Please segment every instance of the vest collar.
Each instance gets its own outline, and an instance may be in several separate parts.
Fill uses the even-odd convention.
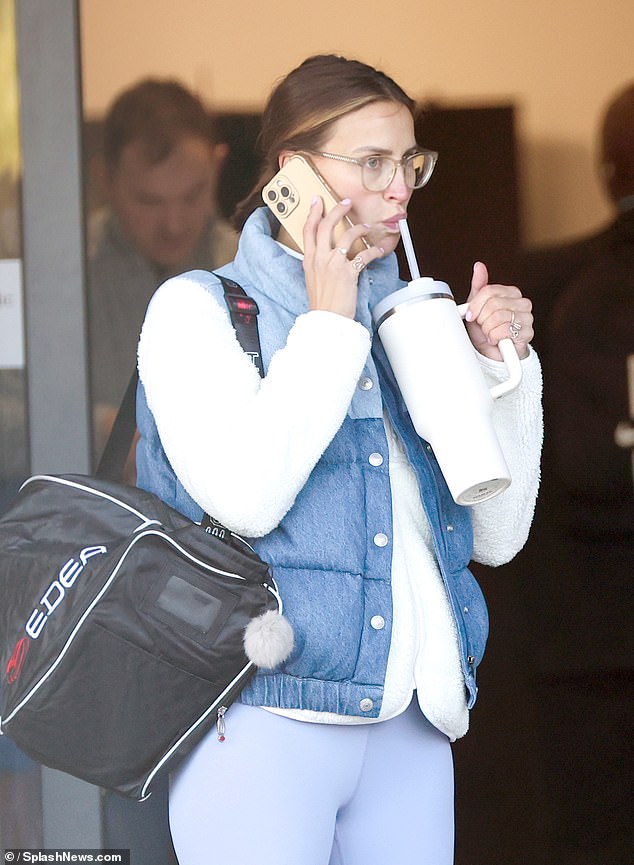
[[[247,281],[258,288],[263,294],[295,316],[308,312],[308,301],[304,286],[304,276],[302,260],[289,253],[280,244],[273,242],[279,223],[265,206],[252,212],[243,229],[235,261],[237,268]],[[372,333],[371,308],[384,296],[402,285],[398,272],[398,264],[395,253],[373,262],[359,275],[359,292],[356,319]]]

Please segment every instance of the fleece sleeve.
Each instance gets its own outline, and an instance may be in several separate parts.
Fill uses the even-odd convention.
[[[265,379],[261,379],[237,340],[226,311],[204,287],[188,276],[180,276],[167,281],[156,293],[148,309],[141,334],[138,353],[139,374],[166,454],[185,490],[206,511],[234,531],[250,536],[262,536],[272,530],[290,509],[313,468],[343,422],[370,349],[370,337],[367,329],[357,322],[334,313],[314,310],[297,317],[284,347],[271,358]]]
[[[496,400],[493,409],[494,426],[511,475],[511,485],[502,493],[471,508],[474,531],[474,560],[492,566],[498,566],[511,560],[524,545],[527,539],[533,517],[540,477],[540,464],[543,435],[543,420],[541,399],[542,389],[541,368],[537,354],[531,349],[528,358],[522,361],[523,377],[520,386],[514,391]],[[503,364],[481,357],[480,360],[485,376],[491,385],[506,377]]]

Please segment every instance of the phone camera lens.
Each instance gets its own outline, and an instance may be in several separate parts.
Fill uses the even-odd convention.
[[[282,196],[286,198],[287,198],[291,195],[290,190],[287,186],[283,186],[280,190]]]
[[[278,202],[276,206],[277,211],[281,214],[283,215],[286,211],[286,206],[284,202]]]
[[[277,195],[275,191],[271,190],[269,190],[267,194],[268,199],[272,202],[276,200]]]

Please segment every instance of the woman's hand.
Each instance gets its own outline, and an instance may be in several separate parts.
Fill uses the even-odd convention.
[[[337,246],[333,248],[333,239],[335,226],[351,208],[351,200],[345,199],[323,217],[323,200],[317,196],[312,202],[310,212],[303,231],[305,280],[310,309],[331,311],[354,319],[356,310],[358,277],[361,271],[373,260],[382,256],[385,252],[376,246],[366,249],[349,261],[348,252],[352,245],[368,231],[365,225],[356,225],[346,230],[338,239]]]
[[[520,358],[528,357],[528,345],[534,337],[532,307],[530,299],[523,297],[520,290],[516,286],[492,285],[488,283],[489,276],[486,266],[481,262],[475,262],[468,300],[468,309],[465,318],[470,339],[477,351],[490,359],[501,360],[501,354],[497,346],[500,340],[508,337],[512,338]]]

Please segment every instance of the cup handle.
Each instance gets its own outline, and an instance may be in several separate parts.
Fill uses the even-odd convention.
[[[507,337],[500,340],[498,347],[502,355],[502,358],[507,370],[508,378],[498,384],[491,387],[489,392],[494,400],[510,392],[518,387],[522,379],[523,372],[520,359],[512,339]],[[468,307],[468,303],[457,305],[458,312],[463,321]]]

